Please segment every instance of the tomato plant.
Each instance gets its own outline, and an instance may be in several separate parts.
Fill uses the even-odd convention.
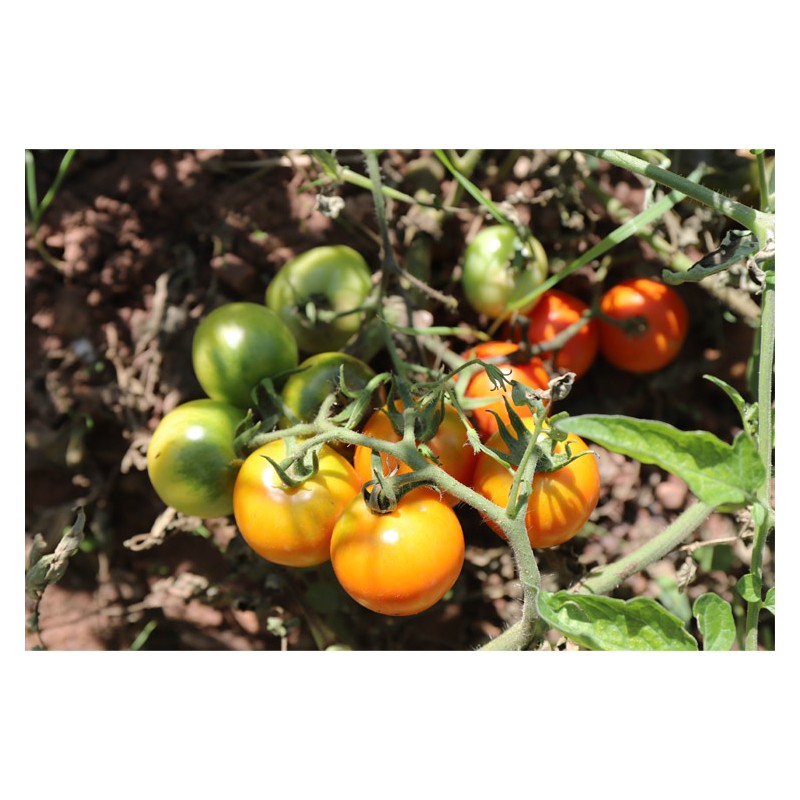
[[[233,448],[234,433],[245,412],[227,403],[207,398],[187,402],[178,406],[162,418],[150,441],[147,452],[147,470],[152,486],[163,502],[184,514],[210,518],[229,515],[233,508],[233,489],[239,467]]]
[[[689,321],[688,311],[682,298],[673,288],[656,280],[645,278],[634,278],[617,284],[606,291],[601,300],[600,309],[603,314],[616,320],[630,320],[635,317],[643,317],[643,330],[628,331],[603,319],[599,320],[600,352],[611,364],[622,370],[635,373],[645,373],[655,371],[664,367],[675,359],[682,347],[687,334]]]
[[[463,484],[470,484],[477,456],[467,442],[466,431],[456,410],[451,406],[446,405],[443,419],[436,433],[426,444],[439,459],[444,470]],[[398,442],[400,438],[386,413],[378,410],[369,418],[362,431],[366,435],[389,442]],[[374,478],[372,464],[372,450],[364,446],[356,446],[354,456],[354,467],[363,484]],[[384,476],[396,471],[401,474],[412,472],[406,463],[399,462],[384,452],[381,456]],[[443,499],[452,507],[458,502],[455,498],[445,495]]]
[[[526,313],[529,319],[528,338],[532,344],[548,343],[569,327],[579,322],[589,308],[584,302],[575,296],[561,290],[551,289],[542,294],[538,303]],[[595,360],[600,345],[597,320],[587,319],[586,323],[575,333],[555,352],[554,367],[561,372],[574,372],[577,378],[583,376]]]
[[[587,521],[599,499],[600,478],[596,458],[592,453],[576,459],[560,469],[552,472],[537,471],[534,475],[533,484],[525,514],[525,523],[531,545],[537,548],[551,547],[567,541],[576,535]],[[472,482],[476,491],[501,507],[507,506],[515,470],[503,466],[485,453],[480,453]],[[566,440],[573,455],[589,450],[584,440],[570,433]],[[502,438],[498,432],[488,440],[487,445],[501,451],[509,452]],[[488,523],[502,538],[506,538],[501,528],[486,517]],[[558,454],[566,452],[565,442],[559,442],[555,449]],[[529,418],[524,420],[526,427],[533,430],[534,422]],[[543,442],[547,437],[542,433]]]
[[[372,286],[371,274],[362,256],[350,247],[337,245],[312,248],[284,264],[269,284],[265,298],[267,306],[280,316],[291,331],[302,351],[312,354],[340,349],[363,323],[366,313],[362,309]],[[332,312],[338,316],[327,321],[319,316],[320,312]]]
[[[500,317],[507,309],[508,304],[525,296],[538,286],[547,277],[548,263],[546,254],[540,242],[532,236],[523,244],[512,226],[505,225],[489,226],[479,232],[466,248],[463,265],[462,284],[466,299],[475,310],[491,317]],[[520,311],[530,309],[535,300]]]
[[[273,377],[298,365],[297,344],[288,328],[274,312],[262,305],[248,302],[234,302],[218,307],[204,318],[195,332],[192,348],[192,359],[195,373],[202,388],[210,398],[225,401],[237,406],[247,408],[251,403],[251,392],[261,379]]]
[[[453,510],[430,493],[414,490],[400,499],[395,510],[384,514],[373,514],[360,494],[347,506],[334,527],[330,548],[331,562],[337,578],[347,593],[362,606],[381,614],[401,616],[416,614],[429,608],[439,601],[454,584],[462,569],[465,549],[462,528]]]
[[[352,390],[362,390],[376,374],[373,369],[361,360],[349,354],[338,352],[324,352],[309,357],[298,366],[298,371],[288,377],[281,393],[282,399],[297,421],[306,422],[315,417],[322,403],[329,394],[338,392],[339,398],[331,410],[333,415],[350,401],[341,394],[339,383],[341,367],[343,370],[345,385]],[[283,427],[287,427],[294,422],[284,417],[281,423]]]
[[[238,528],[248,545],[261,557],[271,562],[287,566],[302,567],[318,565],[328,560],[330,540],[334,524],[346,505],[359,491],[361,484],[349,462],[326,444],[319,451],[319,469],[314,475],[295,487],[287,487],[266,455],[279,464],[286,454],[286,442],[280,439],[263,445],[248,456],[241,468],[233,490],[233,513]]]
[[[511,386],[505,386],[502,392],[495,389],[485,371],[480,369],[470,380],[465,391],[465,397],[473,399],[496,397],[494,401],[483,406],[472,409],[473,420],[476,427],[483,436],[487,436],[498,430],[497,421],[492,412],[497,413],[504,422],[508,423],[508,414],[502,398],[504,394],[511,404]],[[506,375],[509,380],[514,380],[533,389],[547,389],[549,381],[549,376],[540,358],[534,358],[527,362],[515,364],[501,363],[497,365]],[[463,354],[465,359],[479,358],[485,360],[499,356],[507,356],[519,351],[518,345],[509,342],[493,341],[480,344]],[[522,417],[531,417],[530,408],[515,406],[515,411]]]

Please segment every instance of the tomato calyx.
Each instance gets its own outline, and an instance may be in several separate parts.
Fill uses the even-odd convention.
[[[621,318],[615,317],[598,310],[596,314],[597,318],[602,321],[620,329],[626,333],[633,336],[639,336],[644,334],[649,328],[647,317],[642,315],[637,315]]]
[[[348,429],[353,429],[373,405],[376,397],[380,398],[385,383],[391,379],[391,373],[386,372],[377,374],[361,389],[352,388],[347,385],[343,364],[339,370],[338,389],[329,405],[323,404],[317,417],[323,417],[323,412],[328,411],[330,421],[339,424]]]
[[[527,424],[515,411],[511,410],[509,416],[511,427],[499,421],[498,432],[507,449],[501,450],[485,443],[482,449],[504,466],[515,469],[523,467],[529,459],[533,461],[535,473],[549,473],[556,472],[581,457],[593,451],[587,450],[577,454],[572,454],[568,435],[552,424],[568,416],[565,411],[556,415],[548,421],[541,412],[532,416],[535,421],[533,431],[530,426],[530,417]],[[563,452],[557,452],[557,447],[563,442]],[[531,449],[531,441],[534,437],[535,441]]]
[[[406,495],[423,487],[442,493],[430,480],[418,477],[413,473],[400,474],[396,473],[387,476],[382,473],[382,462],[379,454],[373,451],[373,473],[375,477],[363,485],[361,490],[363,499],[372,513],[379,514],[387,514],[395,511],[400,500]]]

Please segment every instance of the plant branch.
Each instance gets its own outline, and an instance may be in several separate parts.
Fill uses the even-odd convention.
[[[713,507],[697,501],[686,509],[666,528],[632,553],[603,568],[591,572],[588,576],[572,587],[571,591],[582,593],[604,594],[610,592],[619,585],[628,577],[662,558],[685,541],[713,511]]]
[[[606,150],[582,151],[640,175],[647,177],[719,212],[747,228],[757,236],[762,247],[774,236],[774,215],[755,210],[708,188],[692,180],[652,164],[623,151],[610,149]]]

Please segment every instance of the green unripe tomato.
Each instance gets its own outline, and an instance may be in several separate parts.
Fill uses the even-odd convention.
[[[209,399],[200,399],[181,404],[166,415],[157,426],[147,450],[147,469],[151,484],[162,501],[184,514],[209,518],[230,515],[233,510],[233,490],[240,464],[233,450],[234,433],[246,412],[227,403]]]
[[[194,370],[200,385],[210,398],[227,402],[235,406],[246,408],[251,405],[251,391],[263,378],[270,378],[296,367],[298,362],[297,344],[288,328],[273,311],[257,303],[236,302],[225,304],[212,311],[199,325],[193,340],[192,355]]]
[[[466,248],[463,267],[462,284],[466,299],[476,311],[493,318],[500,317],[508,310],[508,305],[528,294],[546,279],[548,272],[548,263],[546,254],[540,242],[532,236],[524,246],[529,252],[525,253],[519,270],[513,264],[515,257],[523,251],[523,243],[510,226],[498,225],[482,229]],[[522,308],[516,309],[523,314],[537,304],[535,300]]]
[[[266,306],[276,312],[290,329],[302,351],[311,354],[340,349],[362,325],[366,317],[366,313],[358,309],[364,304],[372,285],[370,270],[362,256],[348,246],[320,246],[312,249],[287,262],[278,272],[268,286],[265,298]],[[323,321],[316,313],[320,311],[330,311],[341,315],[330,321]]]
[[[304,422],[312,420],[316,415],[322,403],[329,394],[339,391],[340,367],[343,367],[345,385],[351,390],[362,390],[376,374],[366,363],[351,355],[339,352],[323,352],[310,357],[299,365],[299,370],[288,378],[281,393],[283,401],[298,420]],[[343,395],[332,410],[333,415],[351,401]],[[281,422],[281,427],[287,427],[295,423],[285,417]],[[372,409],[367,407],[364,414],[371,413]]]

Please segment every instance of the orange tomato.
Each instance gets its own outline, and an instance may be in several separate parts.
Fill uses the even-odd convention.
[[[441,599],[457,580],[463,565],[465,545],[461,525],[452,509],[428,492],[413,491],[400,499],[394,512],[383,514],[372,514],[360,493],[347,507],[334,526],[330,549],[331,563],[338,580],[346,592],[362,606],[381,614],[400,616],[412,615],[428,609]]]
[[[511,396],[512,388],[507,385],[502,393],[494,388],[484,369],[472,376],[465,392],[465,396],[471,398],[498,398],[492,402],[472,410],[474,424],[483,437],[489,436],[498,430],[497,422],[491,411],[496,412],[504,422],[508,424],[508,414],[502,398],[504,394],[512,405]],[[535,358],[526,363],[512,365],[505,362],[497,365],[510,380],[515,380],[533,389],[547,389],[549,381],[549,376],[540,358]],[[487,359],[498,356],[510,355],[518,350],[518,345],[509,342],[493,341],[479,344],[462,355],[466,359],[476,358]],[[516,413],[523,418],[531,416],[531,411],[526,407],[513,406]]]
[[[264,445],[250,454],[241,467],[233,491],[233,511],[237,526],[248,545],[260,556],[268,561],[288,566],[304,567],[322,564],[330,558],[330,542],[334,524],[345,507],[359,492],[361,483],[349,462],[330,447],[323,445],[319,452],[319,471],[297,487],[285,487],[275,469],[263,456],[267,455],[279,463],[286,455],[285,441],[277,440]]]
[[[682,298],[672,287],[655,280],[644,278],[635,278],[613,286],[602,297],[600,306],[602,313],[619,320],[640,316],[645,319],[646,327],[643,332],[627,332],[611,323],[599,319],[600,350],[606,360],[619,369],[634,373],[648,373],[662,368],[675,359],[682,347],[687,334],[689,322],[688,311]]]
[[[437,432],[427,443],[433,453],[439,458],[442,468],[450,475],[463,484],[469,485],[475,467],[476,455],[467,441],[466,431],[455,409],[446,405],[443,419]],[[396,442],[400,440],[387,415],[382,411],[375,411],[361,431],[366,435],[389,442]],[[353,462],[355,470],[363,484],[374,478],[372,467],[372,449],[362,446],[356,446]],[[407,464],[398,461],[384,452],[381,456],[384,475],[388,475],[396,470],[401,474],[411,473],[411,469]],[[457,499],[445,494],[443,499],[450,507],[458,503]]]
[[[532,547],[541,548],[558,545],[574,537],[586,522],[598,503],[600,480],[596,456],[586,455],[553,472],[536,472],[525,514],[525,524]],[[504,467],[482,452],[478,458],[473,483],[475,491],[503,508],[507,505],[515,470]],[[575,454],[589,450],[584,441],[574,434],[569,434],[570,452]],[[507,447],[498,433],[490,438],[486,445],[508,452]],[[504,539],[504,533],[494,522],[485,518],[490,527]],[[565,453],[564,442],[556,446],[556,453]],[[534,429],[533,419],[525,419],[526,428]]]

